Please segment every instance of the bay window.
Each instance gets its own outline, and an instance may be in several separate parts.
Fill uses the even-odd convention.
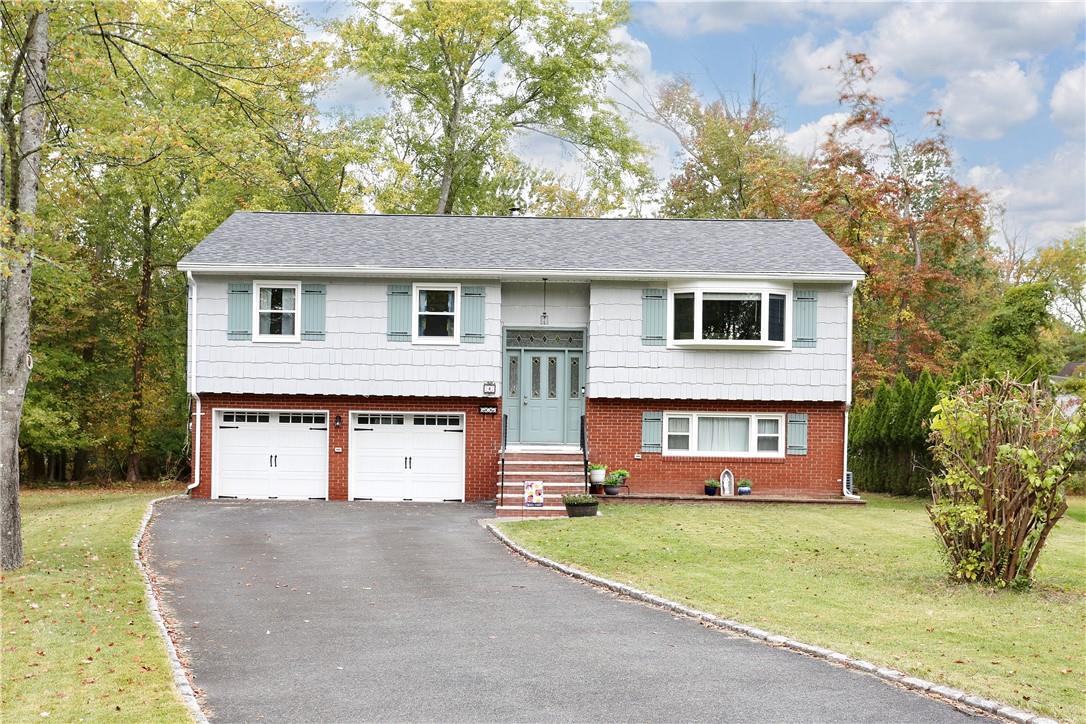
[[[671,290],[668,320],[669,344],[677,346],[742,346],[787,347],[789,338],[788,299],[791,291],[787,288],[767,285],[753,288],[706,286]]]
[[[714,413],[665,413],[665,436],[663,454],[668,455],[726,456],[749,457],[782,457],[784,453],[783,414],[774,414]]]

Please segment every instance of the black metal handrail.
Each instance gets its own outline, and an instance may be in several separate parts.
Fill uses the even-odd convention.
[[[590,484],[589,479],[589,455],[588,440],[586,422],[586,415],[582,414],[580,421],[580,439],[582,450],[583,464],[584,492],[588,493]]]
[[[503,412],[502,419],[502,427],[500,457],[499,505],[504,507],[505,477],[505,461],[507,442],[508,420],[508,415]]]

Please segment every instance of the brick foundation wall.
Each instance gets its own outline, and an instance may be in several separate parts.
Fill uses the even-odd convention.
[[[669,400],[636,400],[591,398],[585,401],[590,455],[593,462],[607,464],[610,469],[624,468],[630,471],[629,485],[632,493],[703,494],[704,479],[718,478],[724,468],[731,469],[737,481],[742,478],[751,478],[754,493],[791,496],[840,496],[842,487],[845,403],[799,402],[748,402]],[[736,457],[665,457],[660,453],[641,453],[642,411],[685,412],[717,411],[721,412],[808,413],[808,455],[787,455],[783,458],[755,459]],[[642,459],[634,459],[639,452]]]
[[[191,492],[196,497],[209,498],[211,493],[213,451],[211,447],[215,408],[325,411],[329,414],[328,495],[330,500],[346,500],[348,475],[350,411],[443,412],[459,412],[465,415],[466,454],[465,467],[467,501],[493,500],[496,496],[501,432],[501,400],[493,398],[450,398],[309,396],[202,394],[201,398],[203,415],[200,431],[201,439],[200,486]],[[498,414],[481,414],[479,406],[498,407]],[[338,414],[342,419],[342,426],[337,429],[333,423]],[[336,447],[343,448],[341,453],[334,452]]]

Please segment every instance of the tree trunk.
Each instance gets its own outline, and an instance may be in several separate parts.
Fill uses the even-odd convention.
[[[142,208],[141,230],[142,246],[140,285],[135,307],[135,337],[132,361],[133,384],[129,412],[128,451],[126,481],[135,483],[141,481],[140,468],[139,438],[140,420],[144,398],[145,359],[147,345],[145,336],[150,312],[150,300],[153,269],[153,235],[155,226],[151,223],[151,207],[145,203]]]
[[[444,163],[439,193],[439,198],[435,214],[452,214],[452,207],[450,193],[454,176],[457,166],[457,144],[459,124],[459,118],[462,102],[462,86],[453,88],[453,103],[449,118],[445,126],[445,139],[447,146],[446,152],[448,155]]]
[[[48,10],[43,9],[31,17],[25,69],[25,84],[19,118],[19,145],[13,191],[16,211],[10,232],[5,232],[4,246],[10,249],[8,278],[4,281],[0,298],[0,409],[0,569],[11,570],[20,567],[23,561],[19,499],[19,429],[29,371],[29,328],[31,305],[32,235],[37,202],[41,149],[45,133],[45,101],[48,46]]]

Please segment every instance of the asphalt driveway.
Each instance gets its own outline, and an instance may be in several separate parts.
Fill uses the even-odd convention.
[[[456,504],[195,501],[180,499],[160,503],[150,530],[148,556],[211,718],[220,721],[346,722],[351,721],[834,721],[953,722],[972,718],[947,705],[895,687],[866,675],[705,627],[696,622],[605,593],[514,556],[474,521],[492,514],[493,508]]]

